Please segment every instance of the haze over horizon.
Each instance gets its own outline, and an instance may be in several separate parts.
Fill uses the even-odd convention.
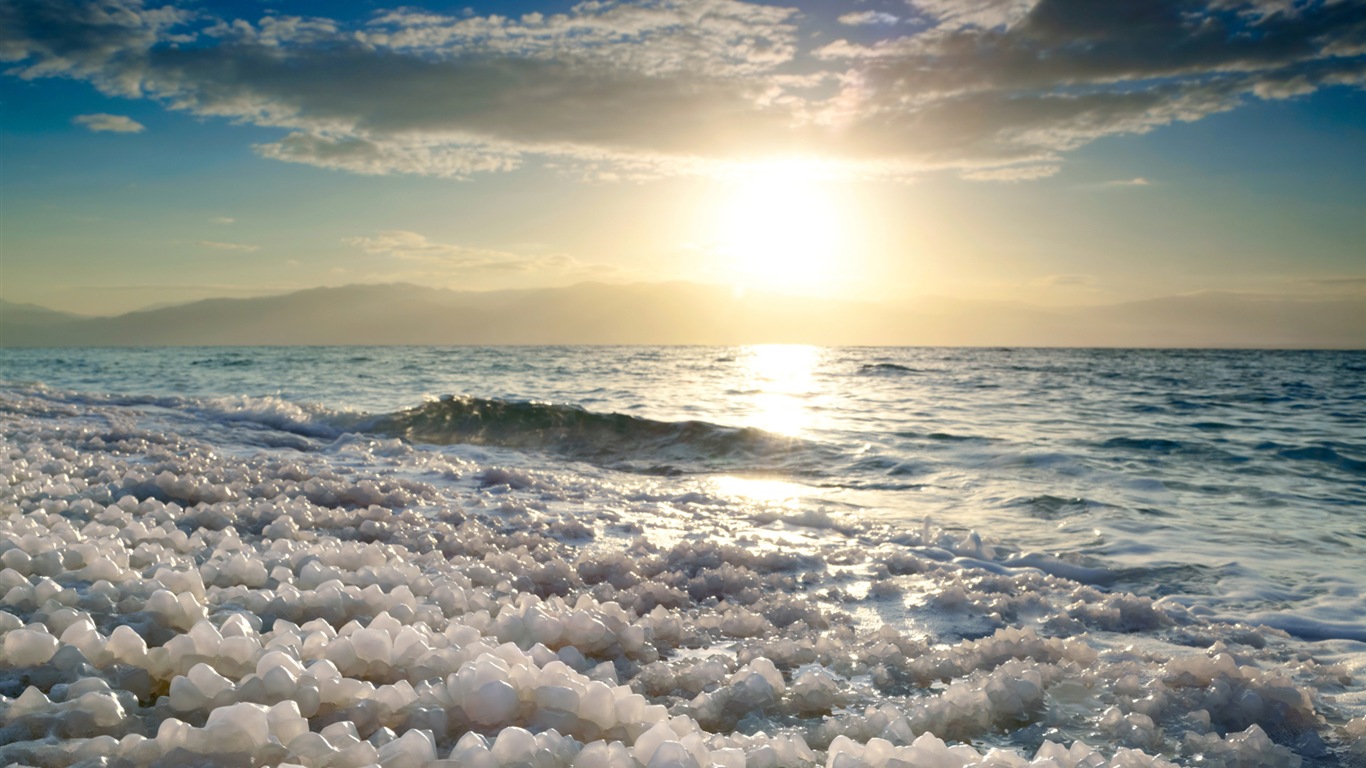
[[[1302,300],[1212,292],[1116,304],[1049,308],[1010,302],[965,301],[942,298],[900,303],[857,302],[785,295],[766,291],[740,291],[728,286],[675,282],[622,284],[582,283],[570,287],[495,291],[456,291],[398,283],[323,287],[263,297],[206,299],[110,316],[81,316],[0,300],[0,347],[64,346],[485,345],[715,345],[810,344],[837,346],[916,346],[1366,349],[1366,303],[1358,300]]]
[[[801,296],[819,304],[880,305],[912,317],[928,303],[978,306],[1009,327],[1020,304],[1061,317],[1104,314],[1106,307],[1233,293],[1242,304],[1299,308],[1245,327],[1303,341],[1335,317],[1334,346],[1366,330],[1366,3],[1231,0],[1092,3],[1075,0],[874,0],[846,5],[697,0],[363,4],[0,0],[0,299],[99,316],[213,298],[281,295],[314,287],[398,283],[472,291],[560,289],[589,282],[622,286],[683,282]],[[1146,337],[1179,347],[1190,338],[1227,338],[1228,307],[1183,315],[1190,328],[1156,320]],[[1040,342],[1063,344],[1094,329],[1054,331]],[[679,336],[709,326],[678,312]],[[846,337],[863,321],[830,316]]]

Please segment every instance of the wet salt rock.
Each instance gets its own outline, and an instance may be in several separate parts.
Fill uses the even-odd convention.
[[[270,735],[274,736],[281,744],[289,744],[292,740],[309,731],[308,721],[302,716],[298,703],[292,700],[285,700],[269,708],[267,712],[267,719]]]
[[[726,747],[724,748],[711,750],[710,755],[711,763],[714,768],[747,768],[745,752],[741,749],[734,747]]]
[[[647,768],[701,768],[697,759],[683,744],[677,741],[665,741],[656,748],[647,764]]]
[[[281,650],[270,650],[261,655],[256,664],[255,670],[256,674],[264,678],[272,672],[280,672],[287,676],[291,681],[296,680],[304,671],[303,665],[291,654]]]
[[[0,633],[6,633],[22,627],[24,623],[16,616],[7,612],[0,611]]]
[[[46,711],[51,705],[50,698],[36,687],[30,686],[9,705],[8,715],[11,719],[38,712]]]
[[[54,656],[60,646],[58,639],[44,631],[28,629],[15,629],[5,634],[2,661],[9,666],[17,667],[36,666],[46,663]]]
[[[260,704],[238,703],[211,710],[204,728],[207,751],[242,752],[255,752],[268,744],[270,736],[270,721],[268,708]]]
[[[193,652],[199,655],[212,657],[217,654],[218,650],[224,639],[223,635],[219,631],[209,620],[202,620],[195,623],[185,635],[193,642]]]
[[[240,613],[236,613],[224,620],[219,629],[220,633],[224,638],[241,637],[255,637],[258,633],[246,616]]]
[[[729,690],[730,698],[728,709],[737,710],[754,710],[761,709],[777,700],[785,689],[782,676],[770,660],[760,657],[739,670],[731,677]]]
[[[434,736],[428,730],[414,729],[406,732],[401,736],[385,744],[378,749],[378,759],[383,768],[422,768],[428,763],[436,759]]]
[[[125,718],[126,714],[119,700],[111,690],[93,691],[80,695],[72,705],[72,709],[84,712],[90,715],[95,725],[102,727],[110,727],[121,723]]]
[[[599,681],[591,681],[585,686],[584,691],[579,700],[578,717],[593,723],[603,730],[608,730],[617,724],[615,701],[612,690],[608,685]]]
[[[579,705],[579,695],[571,687],[560,685],[543,685],[535,690],[535,699],[538,707],[560,713],[577,713]]]
[[[536,738],[524,728],[514,726],[503,729],[496,738],[490,750],[492,755],[499,765],[509,766],[530,761],[536,749]]]
[[[379,752],[370,742],[361,741],[339,748],[337,757],[330,765],[343,766],[371,766],[379,762]]]
[[[316,732],[306,732],[296,737],[285,745],[290,752],[292,757],[301,759],[312,765],[327,764],[337,751],[325,736]]]
[[[351,743],[360,741],[358,730],[354,722],[348,721],[340,721],[321,728],[320,733],[335,745],[343,742]]]
[[[568,618],[563,627],[563,635],[566,642],[582,651],[598,651],[610,644],[612,640],[609,636],[610,631],[600,619],[584,611],[574,611]]]
[[[492,759],[489,753],[489,744],[486,737],[474,731],[468,731],[458,740],[448,756],[448,760],[458,765],[472,765],[487,758],[491,763]]]
[[[71,607],[64,607],[47,613],[43,621],[49,633],[59,638],[72,624],[85,618],[81,613]]]
[[[97,660],[103,655],[105,647],[105,640],[96,629],[94,623],[88,618],[81,618],[67,626],[60,636],[60,643],[80,650],[88,659]]]
[[[81,570],[77,572],[77,576],[84,581],[92,583],[101,580],[105,580],[115,584],[123,579],[124,570],[110,560],[102,558],[95,560]]]
[[[33,593],[33,600],[40,606],[45,604],[50,600],[56,600],[64,590],[61,585],[50,578],[44,577],[34,586]],[[44,553],[55,555],[56,553]]]
[[[656,751],[666,742],[676,742],[678,738],[677,732],[666,722],[662,722],[653,726],[636,739],[633,748],[633,753],[637,761],[642,765],[649,765]]]
[[[862,746],[841,733],[832,740],[827,750],[827,768],[850,768],[864,765],[862,755],[864,750]]]
[[[1340,730],[1346,741],[1350,752],[1366,759],[1366,715],[1348,721]]]
[[[377,729],[365,739],[367,741],[379,749],[397,738],[397,733],[391,728],[385,726]]]
[[[638,768],[638,764],[631,756],[627,748],[619,741],[608,742],[596,741],[584,746],[572,763],[572,768]]]
[[[838,690],[837,680],[830,672],[820,667],[812,667],[798,673],[793,682],[790,693],[801,713],[821,713],[828,712],[834,703]]]
[[[19,574],[26,576],[31,573],[32,559],[26,552],[17,548],[7,550],[2,554],[0,554],[0,566],[13,570]]]
[[[221,696],[233,690],[234,684],[207,664],[199,663],[193,666],[185,676],[177,676],[172,679],[170,687],[170,704],[173,709],[182,712],[188,712],[206,707]]]
[[[116,748],[110,752],[132,763],[140,765],[150,763],[161,755],[156,741],[140,734],[127,734],[120,739]]]
[[[82,674],[91,674],[95,672],[88,657],[77,648],[69,645],[62,645],[47,663],[47,667],[58,671],[67,676],[76,676]]]
[[[148,649],[146,641],[135,631],[127,625],[120,625],[112,631],[104,649],[116,660],[126,664],[137,666],[142,664],[146,657]]]
[[[464,708],[469,718],[480,725],[491,726],[509,721],[518,710],[520,704],[517,690],[507,680],[494,680],[483,685],[466,697]]]
[[[155,740],[156,744],[162,754],[169,753],[176,749],[185,748],[190,743],[192,727],[188,724],[175,718],[168,718],[159,725]]]
[[[356,658],[365,663],[380,663],[389,664],[392,658],[393,646],[393,641],[390,635],[385,631],[371,627],[355,631],[350,637],[351,645],[355,653]]]

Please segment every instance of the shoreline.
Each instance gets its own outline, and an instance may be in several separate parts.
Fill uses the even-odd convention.
[[[1042,755],[1061,765],[1158,765],[1255,759],[1261,765],[1348,765],[1366,751],[1366,702],[1360,683],[1366,657],[1344,642],[1326,654],[1277,630],[1207,621],[1175,604],[1101,589],[1033,568],[992,568],[979,538],[926,527],[892,539],[871,529],[832,526],[799,511],[761,519],[722,518],[667,479],[641,477],[605,498],[595,469],[501,465],[478,454],[358,435],[316,452],[287,448],[234,452],[207,440],[141,425],[132,411],[9,400],[4,417],[0,530],[3,641],[0,759],[21,764],[73,766],[99,753],[136,765],[203,757],[224,764],[512,765],[539,753],[548,765],[885,765],[908,759],[955,766],[975,754],[1015,766]]]

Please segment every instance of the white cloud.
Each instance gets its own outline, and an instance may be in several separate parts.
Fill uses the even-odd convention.
[[[887,12],[869,10],[863,11],[846,13],[838,17],[839,23],[850,26],[864,26],[893,25],[899,22],[899,17]]]
[[[223,242],[211,241],[198,241],[198,245],[215,250],[245,252],[255,252],[260,250],[260,246],[255,245]]]
[[[222,216],[210,217],[210,223],[222,225],[229,225],[235,223],[235,219],[230,217]]]
[[[915,10],[937,21],[937,27],[943,29],[974,27],[985,29],[998,29],[1007,27],[1021,20],[1038,4],[1040,0],[908,0],[908,4]]]
[[[1032,287],[1079,289],[1094,290],[1099,282],[1095,276],[1084,274],[1053,274],[1034,279],[1027,284]]]
[[[974,179],[1034,179],[1063,162],[1065,153],[1103,136],[1137,133],[1234,109],[1252,100],[1290,98],[1333,85],[1361,88],[1366,82],[1366,13],[1360,1],[1286,5],[1286,0],[1153,0],[1143,3],[1098,3],[1091,0],[909,0],[910,24],[863,26],[857,39],[837,39],[811,51],[810,18],[788,8],[737,0],[593,0],[559,14],[450,16],[407,9],[383,11],[363,23],[268,14],[259,20],[213,17],[173,8],[149,8],[137,0],[53,0],[0,8],[0,58],[21,78],[65,77],[88,81],[107,95],[154,99],[177,110],[278,129],[281,137],[257,146],[262,156],[364,174],[416,174],[461,179],[535,164],[603,180],[713,171],[745,159],[780,154],[817,154],[863,169],[881,166],[890,176],[948,168]],[[846,16],[847,20],[886,20],[870,11]]]
[[[580,269],[582,265],[569,256],[558,254],[535,257],[529,257],[503,251],[435,242],[418,233],[400,230],[389,230],[370,236],[344,237],[343,243],[357,247],[370,254],[390,257],[402,260],[461,270],[515,271],[522,272],[549,270],[554,271],[570,271]]]
[[[84,114],[73,118],[73,123],[83,126],[93,132],[138,133],[145,130],[145,126],[126,116],[103,113]]]
[[[962,178],[973,181],[985,181],[1014,182],[1035,180],[1052,176],[1058,173],[1061,169],[1059,165],[1053,164],[1039,164],[1037,165],[1011,166],[995,168],[965,170],[960,174]]]

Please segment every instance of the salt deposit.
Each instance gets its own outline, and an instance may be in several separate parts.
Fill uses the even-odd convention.
[[[257,448],[141,425],[141,412],[118,403],[74,409],[36,395],[6,393],[0,422],[0,763],[22,765],[419,766],[619,766],[623,768],[1085,767],[1359,765],[1366,754],[1360,651],[1348,645],[1326,650],[1266,627],[1214,621],[1179,604],[1100,588],[1095,571],[1016,551],[987,536],[935,528],[891,534],[875,525],[772,515],[742,521],[715,514],[701,490],[668,479],[605,477],[601,469],[498,464],[500,456],[342,434],[302,450]]]

